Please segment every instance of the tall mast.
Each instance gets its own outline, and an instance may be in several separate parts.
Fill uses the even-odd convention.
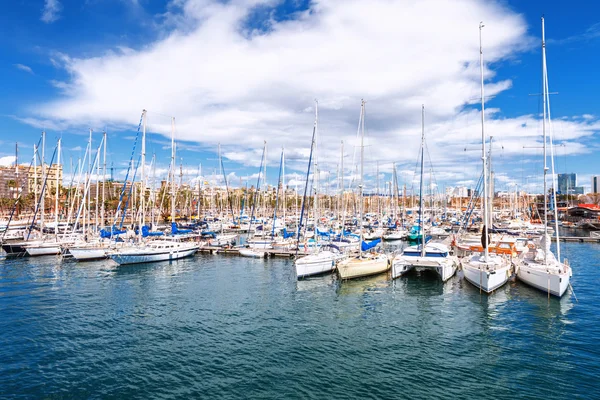
[[[176,118],[172,117],[171,122],[171,178],[172,176],[171,183],[171,223],[175,223],[175,144],[174,139],[175,119]]]
[[[377,161],[376,168],[376,176],[377,196],[377,211],[378,217],[376,218],[379,218],[380,210],[380,199],[379,192],[380,194],[379,177],[379,161]]]
[[[107,145],[106,143],[107,135],[105,130],[103,133],[103,142],[104,140],[103,147],[104,145],[103,154],[103,170],[102,193],[102,197],[101,218],[101,224],[104,225],[105,217],[105,195],[106,173],[106,149]]]
[[[421,160],[420,183],[420,199],[419,206],[420,222],[421,244],[421,256],[424,257],[425,255],[425,233],[424,226],[423,203],[423,184],[424,162],[424,105],[422,105],[422,124],[421,147]]]
[[[543,95],[542,93],[543,101],[543,119],[542,123],[543,129],[543,156],[544,160],[543,181],[544,217],[544,233],[545,239],[547,234],[547,227],[548,223],[547,216],[548,211],[547,208],[547,174],[548,170],[547,161],[547,146],[546,123],[546,112],[547,108],[546,97],[546,86],[545,82],[546,74],[545,40],[545,35],[544,18],[542,17],[542,67]],[[547,258],[546,251],[544,251],[544,261],[547,265]]]
[[[560,246],[558,220],[558,213],[556,201],[556,190],[554,156],[553,139],[551,134],[550,139],[552,174],[552,180],[553,204],[555,227],[556,245],[557,259],[560,263]],[[545,95],[544,99],[547,104],[547,112],[548,124],[550,125],[551,121],[550,104],[547,69],[545,47],[545,38],[544,19],[542,16],[542,27],[543,59],[543,81]],[[545,227],[546,231],[547,227]]]
[[[93,169],[92,166],[92,133],[93,131],[90,127],[89,134],[89,148],[88,167],[88,171],[86,183],[89,191],[89,182],[91,182],[91,177]],[[87,229],[89,229],[91,222],[91,197],[89,193],[87,193],[87,203],[86,201],[87,207]]]
[[[285,154],[284,147],[282,147],[282,190],[283,212],[283,218],[284,226],[285,228],[286,218],[286,210],[287,206],[286,199],[285,175]]]
[[[43,237],[44,220],[45,208],[45,190],[44,186],[46,169],[45,168],[45,143],[46,133],[44,130],[42,133],[42,145],[41,168],[41,172],[42,176],[41,183],[42,181],[41,204],[40,225],[40,229]]]
[[[483,22],[480,22],[479,27],[480,57],[480,66],[481,88],[481,120],[482,142],[482,146],[483,178],[483,189],[482,200],[483,210],[482,208],[483,217],[485,241],[486,245],[484,251],[484,258],[487,263],[488,259],[489,253],[488,246],[488,234],[489,230],[488,223],[488,211],[487,180],[487,162],[486,157],[485,134],[484,127],[485,121],[484,114],[485,110],[484,87],[483,62],[482,37],[482,29],[484,26]]]
[[[361,161],[360,166],[360,175],[359,194],[360,198],[359,217],[360,239],[360,251],[359,256],[362,260],[362,252],[363,230],[363,209],[364,205],[363,196],[364,187],[363,189],[364,159],[364,138],[365,102],[363,98],[361,101],[361,136],[360,149],[361,147],[360,157]]]
[[[341,205],[340,209],[343,210],[345,206],[344,201],[344,143],[342,139],[341,144],[341,168],[340,166],[341,172]],[[343,237],[344,227],[344,221],[342,221],[342,235]]]
[[[58,168],[60,165],[61,140],[61,139],[58,140],[57,149],[58,156],[57,161],[56,177],[55,200],[55,238],[58,239],[58,225],[59,219],[58,215],[59,201],[59,177]]]
[[[146,146],[146,137],[147,115],[147,111],[144,109],[142,113],[142,118],[143,122],[142,127],[142,132],[141,155],[141,197],[140,201],[141,213],[141,222],[142,226],[145,225],[145,178],[145,168]],[[141,226],[140,228],[139,228],[141,233]]]
[[[319,197],[318,193],[319,187],[319,182],[318,155],[318,102],[315,98],[315,122],[314,124],[315,128],[314,151],[314,183],[314,198],[313,202],[314,210],[314,231],[315,239],[318,243],[319,238],[318,234],[319,206]]]
[[[99,209],[99,197],[100,199],[99,193],[100,183],[99,179],[100,173],[100,156],[102,148],[102,141],[104,140],[104,136],[98,148],[96,157],[97,161],[96,168],[96,191],[94,203],[95,203],[95,230],[98,231],[99,229],[99,220],[100,216]]]

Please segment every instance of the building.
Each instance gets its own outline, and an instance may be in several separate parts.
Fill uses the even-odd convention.
[[[58,185],[62,187],[63,173],[62,165],[56,164],[52,164],[51,166],[45,165],[45,170],[47,175],[46,184],[46,194],[50,194],[55,193],[58,177]],[[42,166],[26,168],[28,182],[27,189],[29,193],[36,192],[35,186],[37,185],[37,193],[40,193],[44,183],[43,180],[43,175]]]
[[[575,188],[577,185],[577,175],[574,173],[570,173],[566,174],[558,174],[558,190],[559,194],[575,194]]]
[[[600,193],[600,175],[596,175],[598,176],[592,176],[591,180],[592,182],[591,189],[591,193]]]
[[[28,194],[28,186],[24,182],[27,176],[26,169],[27,168],[10,166],[12,167],[0,167],[0,198],[7,198],[16,199],[20,191],[24,197]]]

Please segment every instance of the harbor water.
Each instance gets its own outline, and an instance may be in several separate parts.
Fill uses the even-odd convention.
[[[560,248],[573,267],[572,289],[560,300],[514,281],[490,295],[481,294],[458,274],[444,284],[433,274],[415,272],[392,282],[387,275],[341,283],[332,275],[296,281],[292,259],[246,259],[233,256],[200,254],[180,261],[118,267],[111,260],[86,263],[58,262],[56,257],[4,259],[0,264],[0,398],[94,399],[99,398],[205,398],[209,399],[370,398],[392,399],[481,398],[493,399],[526,398],[600,398],[600,244],[566,243]]]

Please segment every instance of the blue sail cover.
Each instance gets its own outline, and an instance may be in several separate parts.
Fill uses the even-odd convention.
[[[292,232],[293,233],[288,233],[285,227],[284,227],[282,232],[283,234],[283,238],[285,239],[293,237],[296,234]]]
[[[377,239],[376,239],[370,242],[365,242],[364,240],[361,244],[361,250],[363,251],[367,251],[375,247],[381,242],[381,238]]]
[[[152,237],[161,236],[165,233],[157,231],[153,232],[152,232],[148,226],[144,225],[141,230],[142,232],[142,236],[145,237]]]
[[[109,229],[105,228],[100,230],[100,237],[103,238],[109,238],[113,236],[115,236],[126,233],[126,230],[120,230],[116,229],[114,226]]]
[[[173,235],[178,234],[184,234],[192,232],[192,230],[190,229],[181,229],[183,230],[178,229],[176,224],[177,223],[173,222],[171,224],[171,232]]]
[[[318,235],[325,237],[329,237],[331,235],[327,232],[324,232],[319,230],[318,228],[317,231]]]

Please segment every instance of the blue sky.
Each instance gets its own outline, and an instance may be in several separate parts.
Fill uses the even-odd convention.
[[[342,2],[338,1],[184,0],[162,1],[138,0],[23,0],[8,3],[0,16],[1,91],[0,96],[0,156],[6,161],[14,153],[14,141],[19,141],[21,162],[27,162],[43,127],[48,133],[49,149],[59,135],[64,138],[63,160],[82,158],[90,126],[97,144],[103,129],[108,131],[109,162],[121,167],[128,159],[142,108],[149,109],[148,154],[157,153],[159,174],[165,174],[170,152],[168,145],[169,116],[175,116],[179,154],[191,180],[201,162],[206,176],[217,168],[216,143],[222,144],[225,168],[236,185],[252,178],[258,167],[263,139],[269,143],[269,182],[275,182],[281,146],[286,148],[290,181],[299,185],[307,161],[314,116],[313,98],[319,98],[319,157],[323,180],[327,171],[334,186],[341,138],[345,143],[346,177],[351,175],[356,146],[356,129],[362,96],[367,100],[367,179],[373,186],[376,161],[380,161],[381,181],[390,179],[391,162],[396,162],[403,182],[411,184],[417,158],[420,129],[420,104],[425,102],[427,142],[438,186],[469,185],[479,176],[478,39],[478,20],[486,22],[483,33],[489,132],[494,135],[494,162],[499,188],[539,189],[541,173],[540,126],[538,115],[541,109],[539,93],[541,88],[540,15],[545,14],[550,91],[560,93],[552,96],[557,172],[577,172],[583,185],[589,186],[589,175],[600,174],[597,65],[600,45],[600,5],[587,1],[568,8],[559,1],[490,1],[466,0],[449,5],[440,0],[417,2]]]

